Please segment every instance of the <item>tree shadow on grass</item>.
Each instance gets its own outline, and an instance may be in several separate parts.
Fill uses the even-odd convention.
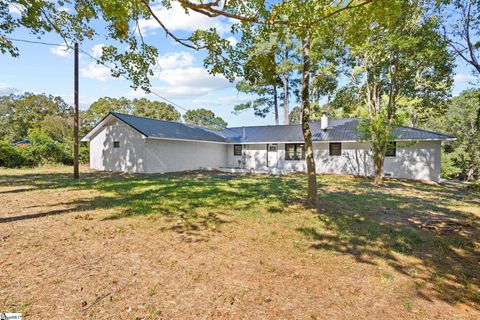
[[[480,225],[478,217],[465,211],[454,209],[447,205],[449,201],[462,199],[467,205],[476,205],[476,195],[460,189],[431,186],[418,183],[389,182],[385,188],[378,188],[368,184],[358,184],[354,193],[340,191],[328,192],[320,195],[319,221],[323,228],[304,227],[297,230],[312,240],[311,248],[328,250],[353,256],[360,263],[376,264],[377,258],[385,261],[398,271],[421,283],[430,285],[438,293],[438,297],[452,304],[459,302],[467,303],[480,311]],[[426,223],[431,222],[450,222],[459,228],[453,229],[426,229]],[[413,188],[416,192],[405,195],[394,189],[400,187]],[[429,300],[428,293],[419,290],[419,295]],[[403,256],[412,259],[398,258]]]
[[[13,175],[0,177],[0,186],[17,186],[11,191],[20,193],[35,190],[75,189],[97,191],[98,195],[86,200],[78,200],[61,204],[69,207],[68,209],[54,210],[22,216],[4,218],[1,222],[31,219],[74,211],[105,209],[115,209],[105,220],[113,220],[135,216],[161,216],[174,225],[170,229],[180,233],[188,232],[193,233],[208,229],[215,229],[216,225],[230,222],[229,217],[240,212],[250,212],[257,215],[260,210],[279,212],[284,207],[301,199],[301,179],[286,180],[276,176],[247,176],[201,171],[179,173],[143,175],[139,174],[119,174],[99,172],[83,174],[80,181],[73,180],[69,174],[57,173]]]
[[[446,205],[453,200],[468,206],[478,206],[479,194],[456,188],[399,181],[389,181],[385,188],[375,188],[367,179],[336,178],[323,177],[318,180],[322,190],[320,194],[321,206],[318,219],[322,227],[308,226],[297,230],[312,240],[311,248],[328,250],[351,255],[359,262],[375,264],[377,259],[382,259],[402,273],[412,278],[432,285],[441,298],[451,303],[465,302],[478,308],[480,301],[480,261],[479,242],[480,228],[477,217]],[[290,205],[303,202],[306,183],[304,174],[296,174],[285,177],[240,175],[211,172],[196,171],[171,174],[138,175],[94,172],[83,174],[80,181],[75,181],[66,173],[25,174],[4,176],[0,177],[0,187],[15,187],[3,192],[29,195],[27,191],[61,189],[90,190],[96,194],[93,198],[61,202],[69,209],[56,209],[17,217],[17,221],[86,210],[113,209],[106,220],[115,220],[136,216],[160,217],[172,223],[159,231],[169,230],[182,234],[202,236],[206,230],[214,230],[216,225],[233,222],[233,216],[238,214],[259,215],[263,213],[278,213]],[[445,219],[469,223],[460,230],[443,234],[420,228],[413,221],[425,222],[429,219]],[[399,258],[397,252],[418,262],[407,262]],[[15,217],[1,218],[0,223],[15,221]],[[419,291],[420,295],[430,300],[428,292]]]

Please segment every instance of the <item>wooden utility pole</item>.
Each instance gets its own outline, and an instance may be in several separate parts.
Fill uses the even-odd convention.
[[[79,64],[78,43],[75,43],[74,46],[74,118],[74,175],[74,179],[79,179]]]

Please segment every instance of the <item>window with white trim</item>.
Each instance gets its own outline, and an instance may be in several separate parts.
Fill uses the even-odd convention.
[[[305,151],[304,144],[285,144],[285,160],[304,160],[305,158]]]
[[[241,144],[234,144],[234,156],[241,156],[242,154],[242,149],[243,149]]]

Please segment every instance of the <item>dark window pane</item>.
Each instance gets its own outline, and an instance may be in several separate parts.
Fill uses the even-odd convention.
[[[285,159],[288,160],[304,160],[305,158],[304,145],[302,144],[286,144],[285,147]]]
[[[114,141],[113,144],[113,148],[119,148],[120,146],[120,142],[118,141]]]
[[[396,142],[390,142],[387,147],[385,154],[386,157],[395,157],[396,155]]]
[[[341,156],[341,143],[330,143],[329,146],[329,155],[332,156]]]
[[[241,156],[242,154],[242,145],[240,144],[235,144],[234,147],[234,155],[237,156]]]
[[[304,144],[298,144],[297,147],[297,154],[299,158],[299,159],[304,160],[305,158],[305,151]]]
[[[285,144],[285,159],[288,160],[293,160],[295,155],[294,145],[292,144]]]

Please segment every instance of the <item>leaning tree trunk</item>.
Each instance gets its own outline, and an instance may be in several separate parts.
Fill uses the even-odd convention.
[[[306,38],[303,42],[303,59],[302,82],[301,91],[302,113],[302,128],[305,144],[305,152],[307,168],[308,184],[308,189],[307,202],[310,207],[316,207],[317,203],[317,191],[316,170],[313,150],[312,135],[310,128],[310,109],[309,92],[310,70],[310,40]]]

